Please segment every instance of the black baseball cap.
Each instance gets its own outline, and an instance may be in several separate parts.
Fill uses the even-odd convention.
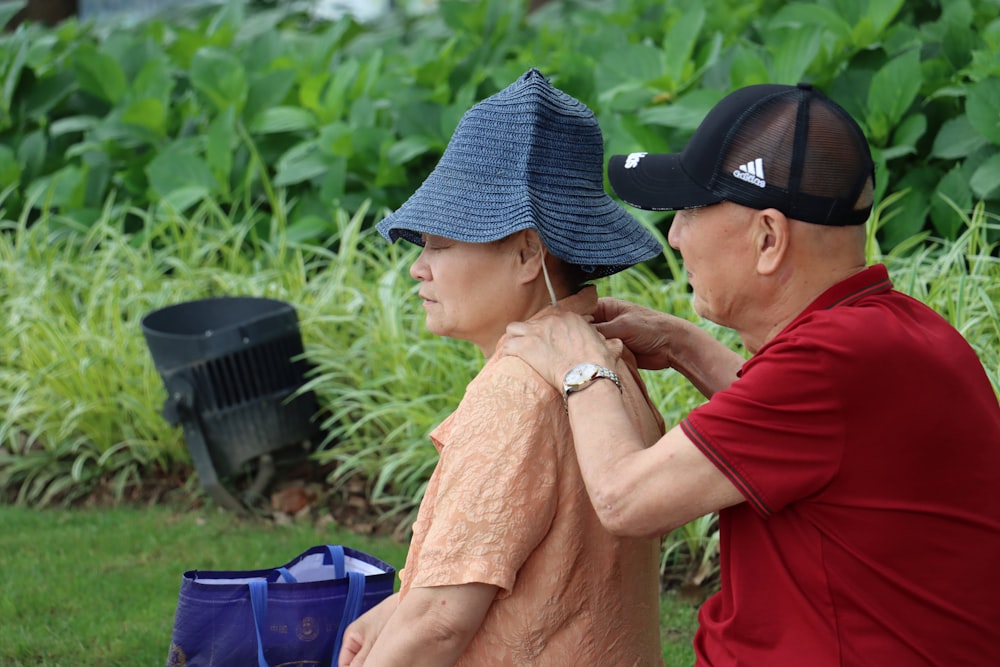
[[[794,219],[832,226],[863,225],[871,213],[874,184],[874,167],[867,139],[855,120],[841,107],[807,83],[795,85],[761,84],[741,88],[724,97],[705,117],[682,152],[670,154],[636,153],[612,156],[607,167],[611,188],[624,202],[644,210],[675,210],[699,207],[727,201],[758,209],[774,208]]]

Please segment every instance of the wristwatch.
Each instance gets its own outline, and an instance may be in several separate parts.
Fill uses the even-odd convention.
[[[620,392],[622,389],[620,379],[613,370],[590,362],[586,362],[577,365],[570,369],[564,376],[563,387],[564,404],[568,407],[568,398],[570,394],[583,390],[599,379],[608,379],[614,382]]]

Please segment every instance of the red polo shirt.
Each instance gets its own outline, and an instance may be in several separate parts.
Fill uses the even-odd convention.
[[[927,306],[894,290],[884,266],[875,265],[828,290],[744,365],[739,380],[690,414],[682,424],[687,435],[742,492],[747,502],[720,512],[722,590],[703,605],[695,645],[698,666],[810,667],[867,665],[883,667],[1000,665],[1000,405],[978,357],[958,332]]]

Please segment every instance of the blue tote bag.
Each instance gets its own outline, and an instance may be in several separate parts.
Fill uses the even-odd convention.
[[[310,548],[285,565],[267,569],[243,571],[190,571],[183,573],[166,667],[280,667],[335,666],[346,626],[393,593],[395,569],[387,563],[361,551],[336,545],[322,545]]]

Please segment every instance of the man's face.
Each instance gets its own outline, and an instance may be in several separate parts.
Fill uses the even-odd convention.
[[[678,211],[669,229],[668,244],[680,252],[694,295],[693,307],[700,316],[727,327],[740,329],[741,315],[749,302],[745,297],[754,285],[756,258],[750,222],[754,210],[729,202],[724,202],[704,207]]]

